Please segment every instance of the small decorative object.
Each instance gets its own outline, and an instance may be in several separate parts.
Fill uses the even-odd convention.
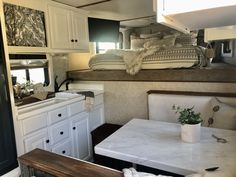
[[[200,115],[200,113],[195,113],[193,109],[194,109],[194,106],[189,108],[182,108],[179,106],[173,105],[172,109],[175,110],[175,113],[179,113],[180,115],[178,119],[178,120],[181,124],[181,138],[184,142],[195,143],[199,141],[200,139],[201,122],[203,121]]]
[[[23,94],[28,96],[29,94],[30,96],[30,91],[33,90],[33,82],[31,81],[26,81],[26,82],[22,84],[21,83],[22,91]]]
[[[212,61],[215,56],[215,51],[212,47],[210,43],[208,43],[206,47],[205,54],[205,55],[208,60],[207,59],[208,65],[209,66],[210,66]]]
[[[212,108],[213,113],[212,111],[212,115],[213,116],[209,117],[208,121],[208,125],[206,126],[211,127],[213,125],[214,121],[214,114],[220,110],[220,106],[218,105],[217,105]]]

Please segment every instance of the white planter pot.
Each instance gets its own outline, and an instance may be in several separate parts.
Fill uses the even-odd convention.
[[[201,123],[193,125],[187,124],[181,125],[181,139],[185,142],[191,143],[195,143],[200,141],[201,131]]]

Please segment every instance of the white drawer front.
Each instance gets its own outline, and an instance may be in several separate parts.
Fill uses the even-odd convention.
[[[48,136],[47,129],[42,129],[44,130],[41,130],[35,133],[33,133],[33,135],[28,137],[23,140],[24,144],[25,153],[26,153],[33,150],[37,148],[41,149],[48,150]]]
[[[69,105],[68,108],[69,112],[69,116],[75,115],[76,114],[85,110],[84,101],[84,100],[77,102]]]
[[[103,94],[99,94],[101,95],[96,95],[95,98],[94,104],[95,106],[103,103],[104,102],[103,99]]]
[[[72,146],[70,141],[67,141],[63,142],[63,143],[56,146],[52,148],[52,152],[63,155],[71,156],[72,154]]]
[[[69,123],[67,120],[56,124],[49,128],[50,139],[51,145],[53,145],[64,139],[65,139],[69,137]]]
[[[52,124],[60,121],[68,117],[67,109],[66,107],[62,107],[60,108],[59,108],[49,112],[48,114],[49,118],[49,124]]]
[[[22,124],[23,135],[26,135],[30,133],[43,128],[47,126],[47,113],[43,113],[45,114],[36,115],[38,116],[33,116],[29,118],[22,120],[21,124]]]

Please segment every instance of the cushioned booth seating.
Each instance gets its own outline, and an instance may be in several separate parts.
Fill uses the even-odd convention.
[[[92,141],[94,158],[94,163],[112,168],[114,169],[121,170],[124,168],[128,168],[132,166],[132,164],[128,162],[123,161],[107,157],[95,154],[94,151],[94,147],[110,135],[116,131],[121,127],[121,125],[111,124],[107,124],[107,123],[100,126],[91,132],[92,137]]]
[[[232,130],[236,130],[236,93],[217,93],[195,92],[168,91],[153,90],[148,92],[148,101],[149,119],[154,120],[177,123],[178,119],[178,114],[175,113],[172,108],[174,104],[183,108],[189,108],[194,107],[195,112],[200,112],[203,120],[202,126],[208,126],[214,128],[227,129]]]

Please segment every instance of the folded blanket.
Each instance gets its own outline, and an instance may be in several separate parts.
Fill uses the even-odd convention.
[[[137,172],[134,168],[130,168],[128,169],[127,168],[123,169],[123,171],[124,177],[169,177],[171,176],[156,175],[148,173],[142,172]]]

